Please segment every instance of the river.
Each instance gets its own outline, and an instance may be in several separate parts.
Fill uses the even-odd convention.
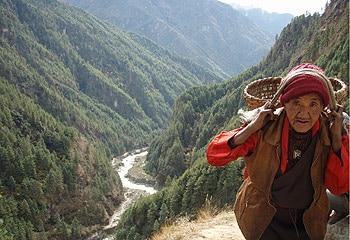
[[[117,171],[121,179],[124,188],[126,188],[145,191],[150,194],[152,194],[156,192],[156,190],[152,187],[147,186],[142,184],[132,182],[127,176],[128,171],[131,169],[135,162],[135,158],[140,157],[146,157],[146,156],[148,152],[144,151],[136,154],[132,154],[127,156],[122,159],[122,165]]]
[[[123,185],[124,189],[124,195],[125,199],[120,206],[116,209],[114,213],[111,217],[108,225],[104,227],[104,230],[112,229],[116,226],[122,215],[138,198],[144,195],[154,194],[158,191],[152,187],[143,184],[132,182],[128,177],[128,171],[132,168],[135,163],[135,159],[139,157],[146,157],[148,151],[137,150],[132,153],[125,153],[122,158],[122,164],[116,169],[119,175]],[[114,159],[111,166],[116,167],[117,161]],[[103,240],[110,240],[115,239],[111,236],[108,237]],[[95,237],[91,239],[96,239]]]

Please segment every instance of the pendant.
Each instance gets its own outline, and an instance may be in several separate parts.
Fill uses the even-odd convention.
[[[301,150],[297,150],[299,149],[293,151],[293,159],[300,159],[302,154]]]

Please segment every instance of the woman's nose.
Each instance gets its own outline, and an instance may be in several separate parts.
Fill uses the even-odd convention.
[[[307,115],[309,111],[308,107],[304,106],[300,106],[299,108],[298,115],[304,116],[302,115]]]

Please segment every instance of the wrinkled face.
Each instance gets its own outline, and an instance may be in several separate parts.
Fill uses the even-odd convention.
[[[323,104],[322,100],[318,94],[314,93],[310,93],[291,100],[284,104],[284,107],[288,116],[290,125],[296,131],[301,133],[306,132],[311,129],[317,120],[318,120],[323,109]]]

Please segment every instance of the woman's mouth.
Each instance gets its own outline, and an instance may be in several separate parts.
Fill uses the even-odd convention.
[[[309,120],[305,120],[300,119],[296,120],[296,122],[301,124],[305,124],[309,123]]]

